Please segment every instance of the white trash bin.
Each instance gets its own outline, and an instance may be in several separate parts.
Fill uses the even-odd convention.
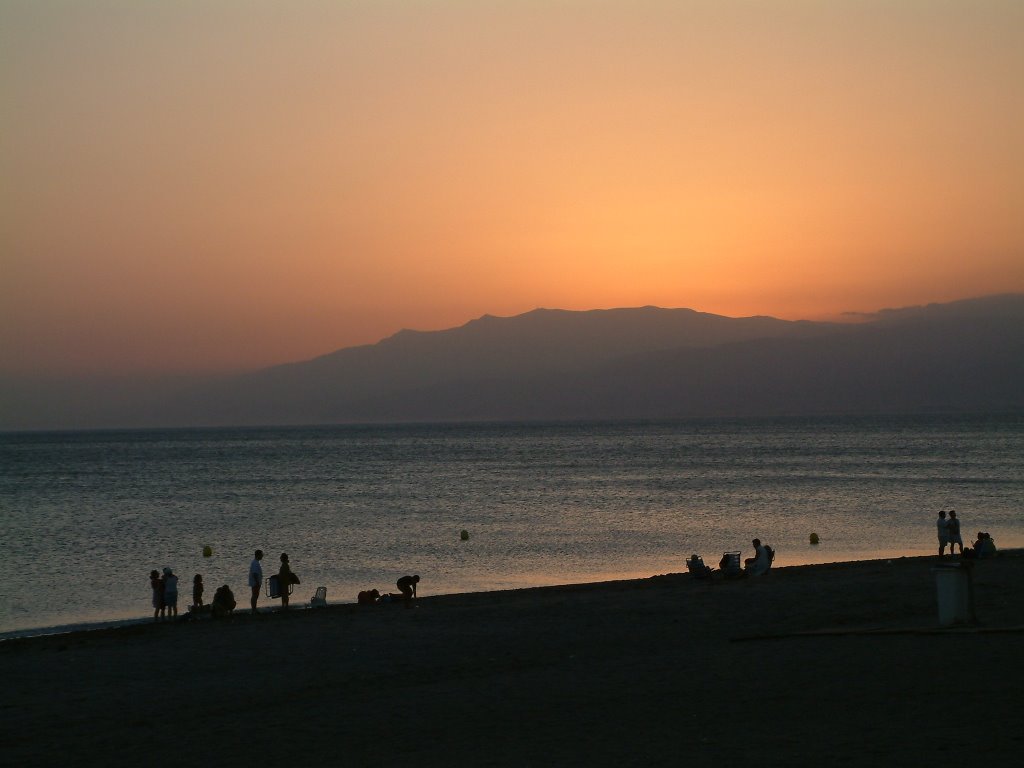
[[[951,626],[957,624],[967,624],[972,620],[970,601],[969,576],[966,569],[961,568],[959,564],[950,564],[931,568],[936,579],[939,621],[940,626]]]

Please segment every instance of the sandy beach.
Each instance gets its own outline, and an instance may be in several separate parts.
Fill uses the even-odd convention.
[[[907,558],[815,566],[777,567],[760,579],[702,582],[677,573],[630,581],[420,598],[415,608],[344,605],[201,622],[150,624],[0,642],[0,667],[5,685],[0,741],[8,765],[232,765],[475,766],[753,764],[874,764],[905,760],[914,764],[959,765],[976,757],[998,763],[1018,760],[1024,742],[1019,725],[1024,714],[1024,552],[1016,549],[975,568],[977,627],[939,629],[933,558]]]

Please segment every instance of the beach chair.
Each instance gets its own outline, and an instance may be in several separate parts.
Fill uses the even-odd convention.
[[[279,579],[277,575],[273,575],[266,580],[266,593],[269,598],[276,599],[281,597],[281,592],[279,583]],[[293,584],[289,584],[287,587],[287,594],[291,595],[293,591]]]
[[[327,603],[326,598],[326,586],[321,586],[316,589],[314,596],[310,600],[310,607],[326,607]]]
[[[710,578],[713,571],[713,569],[705,564],[699,555],[693,554],[686,562],[687,569],[690,575],[694,578],[701,579]]]
[[[737,578],[745,575],[740,559],[741,553],[737,551],[723,553],[723,557],[720,563],[721,571],[725,578]]]

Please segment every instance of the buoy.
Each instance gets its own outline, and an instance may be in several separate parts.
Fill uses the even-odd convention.
[[[817,533],[812,532],[809,538],[810,544],[815,545],[819,544],[819,537]]]
[[[202,551],[203,557],[208,558],[212,556],[213,552],[212,547],[208,546],[204,546]]]
[[[467,530],[463,529],[460,534],[460,537],[462,541],[467,541],[469,538],[469,534]]]

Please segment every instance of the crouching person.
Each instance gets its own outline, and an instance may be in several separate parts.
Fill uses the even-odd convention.
[[[233,594],[229,586],[225,584],[217,589],[214,596],[212,604],[212,614],[214,618],[224,618],[231,615],[236,606],[236,602]]]

